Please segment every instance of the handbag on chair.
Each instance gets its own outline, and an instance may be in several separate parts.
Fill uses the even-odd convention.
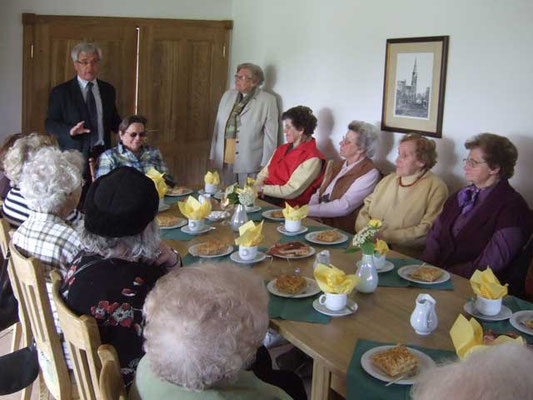
[[[39,374],[39,365],[37,351],[35,344],[0,357],[0,395],[5,395],[17,392],[23,389],[33,383]]]

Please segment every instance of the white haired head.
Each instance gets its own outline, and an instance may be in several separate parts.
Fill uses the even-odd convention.
[[[147,297],[144,307],[146,325],[144,330],[145,342],[144,347],[153,372],[163,379],[191,390],[204,390],[220,382],[230,382],[236,379],[238,373],[251,362],[266,333],[269,321],[267,312],[268,294],[260,277],[249,270],[227,263],[204,263],[171,271],[160,279]]]
[[[80,152],[72,150],[62,151],[54,147],[45,147],[38,150],[29,161],[25,163],[19,184],[21,192],[27,202],[30,209],[41,212],[57,214],[65,207],[73,194],[80,190],[83,182],[82,176],[83,164],[83,157]],[[73,208],[77,205],[73,203]]]
[[[433,400],[442,399],[465,400],[492,400],[533,399],[533,381],[530,376],[533,369],[533,352],[527,347],[514,343],[508,343],[495,346],[472,354],[466,360],[451,363],[432,368],[423,373],[411,390],[412,400]]]

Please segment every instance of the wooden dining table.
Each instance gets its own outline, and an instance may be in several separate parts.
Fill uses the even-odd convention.
[[[332,318],[328,324],[300,322],[278,319],[271,319],[271,326],[290,342],[313,359],[313,367],[311,399],[315,400],[335,398],[334,391],[346,398],[346,374],[356,344],[359,339],[364,339],[382,342],[407,344],[445,350],[453,350],[453,346],[449,333],[451,326],[462,311],[465,303],[472,294],[468,280],[452,274],[453,290],[437,290],[429,288],[378,287],[372,295],[354,292],[350,296],[358,305],[357,312],[347,316]],[[290,260],[270,257],[252,266],[253,271],[266,280],[270,280],[299,268],[302,276],[313,277],[314,256],[302,259]],[[439,322],[437,329],[427,336],[417,335],[410,324],[410,316],[415,306],[416,297],[421,293],[429,293],[436,301],[436,310]],[[233,244],[237,234],[228,226],[218,222],[211,225],[216,228],[189,241],[175,240],[165,240],[169,245],[177,250],[184,256],[192,245],[214,238]],[[330,250],[332,264],[348,273],[355,273],[356,263],[361,257],[360,253],[346,253],[345,249],[306,243],[319,251],[326,249]],[[276,230],[282,223],[265,220],[263,228],[264,240],[261,245],[268,247],[279,241],[283,235]],[[307,217],[303,222],[304,226],[316,226],[322,224]],[[406,258],[401,254],[390,250],[387,258]],[[268,203],[259,201],[259,205],[264,206]]]

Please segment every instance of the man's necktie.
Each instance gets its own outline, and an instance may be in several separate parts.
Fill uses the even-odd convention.
[[[98,139],[98,120],[96,103],[94,95],[92,89],[94,85],[91,81],[87,85],[87,91],[86,102],[88,110],[89,116],[89,122],[91,133],[90,131],[91,144],[91,148],[97,143]]]

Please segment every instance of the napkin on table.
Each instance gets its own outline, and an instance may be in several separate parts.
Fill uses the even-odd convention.
[[[339,294],[343,293],[350,294],[360,279],[355,275],[347,275],[341,270],[330,264],[329,266],[319,263],[314,271],[314,277],[321,290],[326,293],[334,293]]]
[[[282,212],[286,220],[291,221],[296,221],[301,220],[307,217],[309,210],[307,205],[300,207],[297,206],[293,208],[287,202],[286,205]]]
[[[473,352],[488,348],[490,346],[484,344],[483,333],[483,329],[479,322],[475,318],[471,318],[469,322],[461,313],[450,330],[450,335],[458,356],[461,359],[463,359]],[[505,335],[500,335],[493,341],[491,345],[501,344],[507,342],[514,341],[521,344],[524,344],[524,339],[520,336],[515,339]]]
[[[220,179],[219,175],[217,171],[211,172],[212,171],[208,171],[205,175],[204,178],[204,182],[207,184],[219,185],[220,183]]]
[[[146,173],[146,176],[150,178],[154,183],[159,196],[159,199],[162,199],[168,191],[168,187],[165,182],[163,176],[164,174],[159,172],[155,168],[151,167]]]
[[[483,271],[476,270],[470,279],[471,286],[475,294],[481,297],[489,299],[499,299],[508,294],[508,284],[502,285],[489,267],[488,267]]]
[[[255,225],[253,221],[249,221],[240,227],[239,228],[239,233],[240,235],[235,241],[236,244],[241,246],[248,247],[258,246],[260,244],[264,237],[262,233],[263,221],[259,224]]]
[[[189,219],[195,220],[199,220],[203,219],[207,217],[211,211],[212,207],[210,202],[208,201],[199,202],[198,200],[191,196],[189,196],[186,201],[182,201],[178,202],[179,210],[180,208],[181,213]]]

